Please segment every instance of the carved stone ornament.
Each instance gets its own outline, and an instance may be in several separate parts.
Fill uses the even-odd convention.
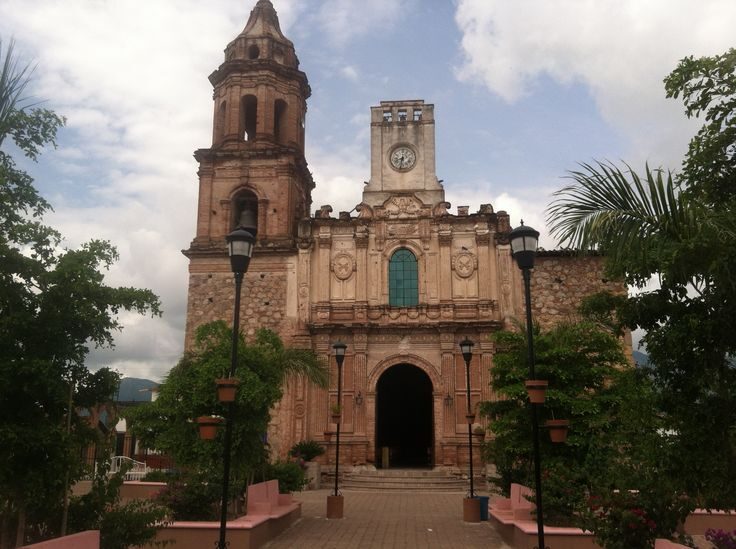
[[[340,280],[347,280],[357,268],[355,258],[350,254],[342,252],[335,255],[333,259],[331,267],[336,277]]]
[[[388,226],[388,234],[391,236],[400,236],[413,235],[417,234],[418,230],[417,224],[411,223],[400,223],[398,224],[392,224]]]
[[[384,205],[386,218],[396,218],[415,217],[419,215],[423,206],[419,200],[413,197],[405,196],[394,196],[387,201]]]
[[[452,257],[452,268],[461,278],[468,278],[474,273],[477,268],[477,257],[469,251],[464,250],[459,252]]]

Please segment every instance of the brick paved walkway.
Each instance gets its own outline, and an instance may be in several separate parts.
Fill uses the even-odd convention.
[[[470,524],[462,521],[462,493],[397,493],[344,491],[345,502],[343,519],[329,520],[325,518],[327,495],[332,494],[328,489],[302,492],[294,497],[302,503],[302,518],[290,528],[265,546],[269,549],[368,549],[411,548],[474,549],[510,549],[489,522]]]

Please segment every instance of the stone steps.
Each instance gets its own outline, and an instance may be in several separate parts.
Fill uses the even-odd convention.
[[[385,469],[387,470],[364,471],[341,474],[340,488],[345,490],[368,491],[386,491],[405,492],[409,491],[430,492],[453,492],[460,493],[468,491],[468,480],[445,471],[425,469]],[[323,485],[331,485],[329,480]],[[334,475],[331,480],[334,482]]]

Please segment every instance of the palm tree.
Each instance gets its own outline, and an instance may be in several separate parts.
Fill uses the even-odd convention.
[[[667,278],[666,282],[677,284],[697,284],[699,276],[691,261],[694,254],[701,253],[697,246],[714,228],[713,221],[702,204],[680,191],[670,172],[652,170],[646,166],[644,179],[625,164],[625,170],[609,162],[598,162],[594,164],[581,164],[581,170],[568,172],[573,183],[556,192],[555,199],[547,209],[547,219],[553,235],[564,245],[581,250],[596,250],[606,255],[611,274],[625,277],[628,282],[642,287],[654,274]]]

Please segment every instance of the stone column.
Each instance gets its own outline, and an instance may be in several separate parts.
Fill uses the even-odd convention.
[[[354,357],[354,389],[356,398],[359,392],[363,399],[362,404],[355,407],[354,428],[354,434],[358,436],[366,436],[367,418],[366,410],[368,405],[367,392],[367,346],[368,338],[366,333],[353,333]]]

